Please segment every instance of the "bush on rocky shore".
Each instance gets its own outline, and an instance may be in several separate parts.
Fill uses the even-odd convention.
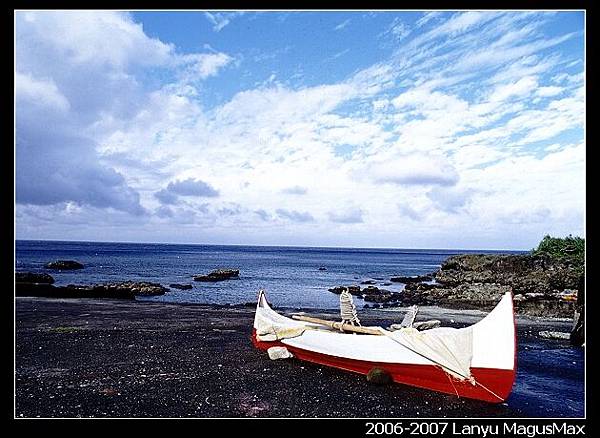
[[[583,274],[585,261],[585,239],[578,237],[574,237],[570,235],[564,238],[557,238],[546,235],[539,244],[538,247],[532,250],[532,256],[543,256],[569,263],[578,274]]]

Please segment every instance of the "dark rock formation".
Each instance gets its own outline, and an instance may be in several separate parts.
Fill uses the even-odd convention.
[[[183,290],[188,290],[193,288],[194,287],[190,284],[170,284],[169,287],[171,288]]]
[[[44,266],[48,269],[61,270],[70,270],[83,269],[84,265],[76,261],[70,260],[60,260],[48,263]]]
[[[389,293],[391,294],[376,294],[364,295],[363,299],[367,302],[381,303],[385,303],[396,299],[393,294]]]
[[[18,272],[15,272],[15,282],[20,283],[26,283],[49,284],[53,284],[55,280],[53,277],[48,274],[44,273],[19,272]]]
[[[579,279],[577,300],[574,313],[574,325],[570,337],[571,344],[577,346],[582,346],[585,341],[585,278],[582,274]]]
[[[495,306],[505,292],[510,291],[510,287],[496,284],[469,283],[465,283],[452,287],[448,287],[440,285],[436,285],[413,283],[407,285],[402,294],[402,299],[403,305],[438,305],[446,307],[471,308],[479,308],[490,310]]]
[[[349,286],[339,286],[333,287],[328,289],[329,291],[337,294],[341,294],[345,289],[348,289],[348,292],[352,295],[356,296],[360,296],[361,294],[361,290],[360,286],[356,285],[351,285]]]
[[[427,281],[430,281],[434,279],[433,274],[425,274],[427,275],[407,276],[401,276],[391,277],[390,280],[392,282],[397,282],[407,284],[411,283],[415,283]]]
[[[59,289],[51,284],[45,283],[37,283],[19,282],[15,282],[15,296],[48,296],[53,297],[56,292]]]
[[[577,289],[579,275],[570,263],[539,256],[519,255],[459,255],[451,257],[444,262],[435,277],[438,282],[447,286],[455,286],[462,283],[492,283],[511,286],[515,294],[537,293],[554,294],[567,289]]]
[[[211,272],[207,275],[197,275],[193,277],[194,281],[207,282],[214,282],[228,280],[234,278],[239,278],[239,270],[229,269],[220,269]]]
[[[575,309],[575,303],[569,296],[562,293],[566,289],[576,289],[578,274],[568,262],[550,259],[546,257],[523,255],[470,255],[453,256],[447,259],[435,274],[436,284],[409,282],[402,294],[402,305],[437,305],[453,308],[471,308],[490,310],[497,304],[503,294],[509,291],[513,293],[516,312],[535,316],[558,317],[571,317]]]
[[[145,296],[162,295],[168,290],[159,284],[155,283],[126,281],[127,282],[86,285],[77,285],[55,286],[51,284],[47,284],[20,282],[15,283],[16,296],[32,296],[58,298],[108,298],[133,299],[137,296]]]
[[[390,292],[385,290],[384,290],[372,285],[370,285],[361,290],[363,294],[372,294],[382,292]]]
[[[325,271],[328,269],[324,267],[319,267],[318,270],[321,271]]]
[[[391,292],[391,291],[383,289],[373,288],[376,290],[367,291],[368,287],[363,290],[363,298],[366,302],[383,303],[388,303],[400,300],[400,294]]]

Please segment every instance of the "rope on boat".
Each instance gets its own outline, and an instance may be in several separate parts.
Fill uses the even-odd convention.
[[[460,398],[460,396],[456,388],[452,379],[448,373],[445,373],[455,392],[457,397]]]
[[[357,311],[353,301],[352,295],[349,293],[348,288],[345,288],[340,295],[340,311],[341,315],[342,323],[348,323],[353,325],[357,324],[360,326],[361,324],[357,314]]]

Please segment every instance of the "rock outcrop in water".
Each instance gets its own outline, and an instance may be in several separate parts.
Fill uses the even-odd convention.
[[[48,263],[44,266],[48,269],[61,270],[72,270],[83,269],[84,265],[76,261],[70,260],[60,260]]]
[[[20,283],[48,284],[52,284],[56,281],[54,279],[50,274],[43,273],[19,272],[15,272],[15,282]]]
[[[58,298],[106,298],[133,299],[137,296],[148,296],[163,295],[168,289],[159,284],[147,282],[136,282],[130,281],[88,285],[77,285],[55,286],[51,283],[31,282],[25,280],[36,279],[36,274],[26,273],[19,273],[15,283],[15,292],[16,296],[26,296]]]
[[[438,305],[446,307],[472,308],[491,310],[497,303],[505,292],[512,290],[516,312],[523,314],[554,317],[572,317],[575,309],[575,303],[572,299],[573,295],[567,292],[579,289],[579,275],[570,263],[545,257],[525,255],[459,255],[448,258],[434,275],[437,284],[417,283],[408,283],[402,294],[402,305]]]
[[[427,275],[407,276],[399,276],[391,277],[390,280],[392,282],[397,282],[406,284],[413,283],[428,281],[430,281],[434,279],[434,274],[425,274]]]
[[[196,275],[193,277],[194,281],[205,282],[214,282],[228,280],[234,278],[239,278],[239,270],[235,269],[220,269],[211,272],[206,275]]]
[[[329,291],[339,295],[340,294],[346,289],[348,289],[348,292],[352,295],[357,296],[361,296],[361,290],[360,286],[356,285],[352,285],[348,286],[339,286],[333,287],[328,289]]]
[[[363,298],[365,302],[382,303],[389,303],[398,301],[400,298],[400,294],[385,289],[381,289],[373,285],[369,285],[362,289],[357,285],[353,285],[349,286],[338,286],[327,289],[332,293],[340,294],[346,289],[348,289],[349,293],[355,296]]]
[[[194,287],[190,284],[178,284],[174,283],[169,285],[170,289],[171,288],[182,290],[188,290],[193,288]]]

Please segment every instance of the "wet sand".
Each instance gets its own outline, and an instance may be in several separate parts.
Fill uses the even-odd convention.
[[[296,359],[271,361],[265,353],[255,349],[250,340],[254,306],[219,306],[172,304],[120,300],[16,298],[16,417],[386,417],[512,417],[556,415],[554,411],[536,406],[538,394],[510,397],[507,403],[495,405],[395,384],[378,386],[368,383],[364,376],[303,362]],[[518,318],[519,348],[549,347],[570,350],[565,341],[539,340],[536,333],[543,330],[570,331],[571,321]],[[418,320],[437,317],[446,325],[461,326],[471,324],[484,316],[483,312],[422,308]],[[365,325],[385,325],[402,320],[403,311],[361,310],[361,319]],[[519,376],[536,376],[544,365],[535,359],[520,364]],[[312,315],[338,319],[335,313],[306,311]],[[582,363],[573,363],[577,373],[577,382],[582,384]],[[292,309],[277,309],[283,313],[290,313]]]

